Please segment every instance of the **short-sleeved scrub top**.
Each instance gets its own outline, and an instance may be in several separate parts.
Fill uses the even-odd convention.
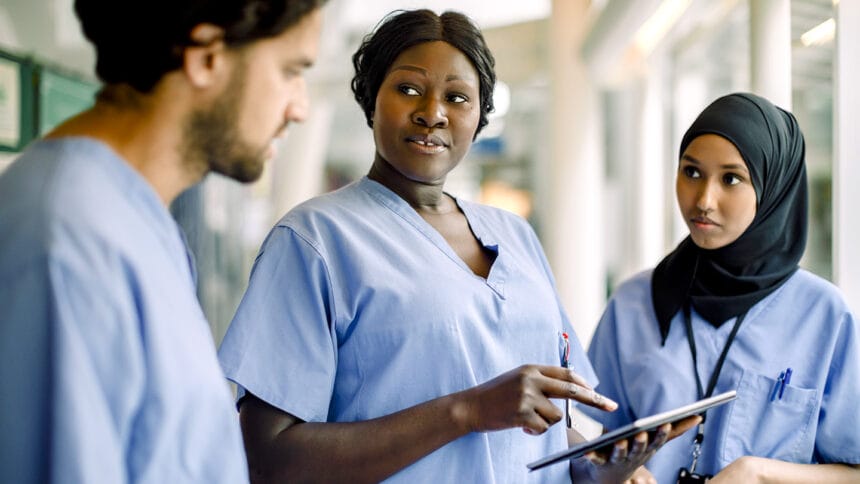
[[[737,400],[707,412],[704,439],[696,473],[714,474],[735,460],[746,455],[772,458],[795,463],[860,463],[860,328],[834,285],[802,269],[771,294],[749,309],[729,350],[713,394],[736,389]],[[698,394],[682,311],[673,318],[665,344],[661,346],[661,338],[651,299],[651,271],[647,271],[622,284],[611,298],[590,345],[589,355],[600,380],[599,391],[620,403],[614,413],[589,412],[609,429],[648,415],[695,401]],[[735,321],[731,320],[716,328],[692,311],[691,321],[695,338],[699,377],[706,386]],[[659,483],[675,482],[680,468],[691,466],[695,429],[666,444],[646,464]],[[778,378],[790,367],[793,373],[780,398]]]
[[[90,138],[65,138],[35,142],[0,177],[0,381],[3,385],[0,416],[0,481],[17,483],[76,482],[99,483],[240,483],[249,480],[239,426],[229,389],[219,368],[212,336],[196,297],[192,266],[180,230],[150,184],[107,146]]]
[[[249,287],[220,348],[219,356],[226,374],[245,391],[306,422],[350,422],[377,418],[449,394],[473,387],[525,363],[560,365],[562,333],[571,334],[574,369],[593,382],[592,370],[557,298],[552,277],[537,237],[523,219],[502,210],[457,200],[478,240],[498,255],[486,280],[474,274],[439,234],[396,194],[366,177],[339,190],[310,200],[291,211],[275,226],[263,244],[252,272]],[[526,463],[567,447],[565,428],[560,423],[541,436],[528,436],[520,429],[470,434],[452,442],[390,477],[391,482],[570,482],[567,465],[528,474]]]

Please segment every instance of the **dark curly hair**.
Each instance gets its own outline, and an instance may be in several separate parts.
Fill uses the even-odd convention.
[[[202,23],[210,23],[225,29],[225,43],[231,47],[240,47],[253,41],[278,35],[312,11],[322,6],[327,0],[150,0],[140,1],[106,0],[75,0],[75,11],[82,25],[83,33],[94,45],[96,52],[96,74],[106,84],[127,83],[139,92],[148,93],[166,73],[178,69],[182,64],[183,48],[194,44],[189,35],[193,28]]]
[[[392,63],[404,51],[418,44],[435,41],[444,41],[461,51],[471,62],[479,75],[480,93],[480,117],[475,137],[488,122],[488,114],[494,110],[492,95],[496,79],[494,68],[495,61],[479,29],[466,15],[448,10],[441,15],[425,9],[407,11],[399,10],[388,14],[362,42],[352,59],[355,70],[351,85],[355,98],[364,112],[368,126],[372,126],[372,114],[374,110],[378,91]]]

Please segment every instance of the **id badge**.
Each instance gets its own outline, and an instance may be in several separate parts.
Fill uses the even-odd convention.
[[[691,484],[704,483],[714,476],[710,475],[703,475],[692,472],[685,468],[681,468],[679,472],[677,480],[677,484]]]

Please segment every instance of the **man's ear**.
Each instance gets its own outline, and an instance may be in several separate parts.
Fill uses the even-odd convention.
[[[183,55],[183,70],[189,81],[194,87],[203,88],[217,84],[219,80],[227,70],[225,62],[226,45],[224,41],[224,30],[220,27],[210,24],[204,23],[196,26],[192,29],[190,37],[193,44],[185,48]]]

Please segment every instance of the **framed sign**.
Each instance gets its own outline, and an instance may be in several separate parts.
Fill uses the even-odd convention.
[[[66,119],[90,107],[94,104],[99,85],[94,83],[47,66],[40,66],[38,72],[38,112],[37,135],[42,136]]]
[[[28,61],[5,52],[0,51],[0,151],[15,152],[19,151],[34,137],[32,104],[33,98],[32,87],[32,64]]]

